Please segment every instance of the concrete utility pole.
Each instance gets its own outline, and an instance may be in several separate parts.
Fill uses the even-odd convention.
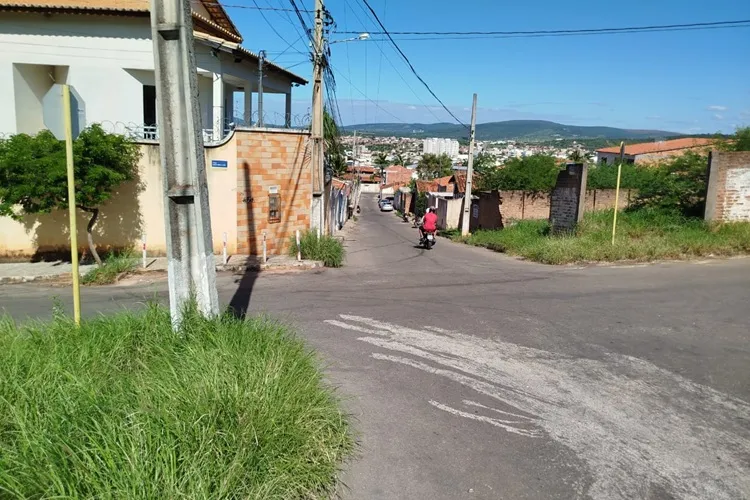
[[[323,0],[315,0],[314,53],[312,115],[311,133],[312,143],[312,164],[313,192],[311,222],[312,227],[319,235],[323,235],[325,226],[324,215],[324,155],[323,132],[323,71],[324,57],[323,34]]]
[[[468,158],[468,163],[466,183],[462,224],[462,236],[468,236],[469,233],[472,199],[473,168],[474,154],[476,116],[477,94],[473,94],[473,99],[470,134]]]
[[[258,110],[259,116],[257,122],[257,127],[264,127],[263,106],[263,80],[264,76],[263,71],[263,66],[265,61],[266,53],[265,49],[259,52],[258,67],[259,80],[258,83]]]
[[[194,298],[201,313],[209,317],[219,314],[205,161],[199,104],[191,7],[191,0],[151,0],[151,19],[157,95],[161,159],[165,197],[164,201],[168,267],[168,282],[171,314],[173,325],[179,325],[185,305]]]

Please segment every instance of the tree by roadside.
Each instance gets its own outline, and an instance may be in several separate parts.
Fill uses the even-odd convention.
[[[36,135],[18,134],[0,141],[0,215],[20,220],[26,215],[47,213],[67,208],[68,200],[65,144],[57,139],[48,131],[42,131]],[[99,216],[99,207],[108,201],[122,183],[136,179],[139,161],[141,154],[139,146],[120,135],[107,133],[97,123],[83,131],[73,144],[76,188],[76,207],[91,215],[86,229],[89,249],[97,264],[101,266],[102,262],[97,252],[92,232]]]
[[[417,165],[417,170],[421,179],[431,180],[447,176],[452,175],[452,162],[450,157],[445,154],[440,155],[430,154],[429,153],[424,155]]]
[[[324,128],[325,158],[326,162],[335,176],[343,176],[347,171],[346,157],[344,145],[341,142],[341,137],[340,130],[332,115],[326,110],[324,113]]]
[[[568,154],[567,158],[572,162],[577,163],[587,163],[591,161],[592,157],[592,153],[583,151],[579,148],[577,148]]]
[[[554,157],[546,155],[534,155],[525,157],[510,159],[503,167],[489,170],[482,175],[481,190],[518,190],[533,193],[550,192],[554,186],[558,173],[561,168]]]
[[[379,168],[381,180],[384,176],[384,170],[391,164],[387,158],[387,154],[383,152],[375,156],[374,162],[375,166]]]

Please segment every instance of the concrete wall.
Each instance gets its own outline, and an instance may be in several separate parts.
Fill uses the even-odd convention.
[[[131,248],[140,244],[141,239],[145,236],[149,255],[164,255],[166,251],[163,190],[163,185],[158,144],[143,144],[138,177],[134,182],[126,183],[119,188],[108,203],[102,206],[100,217],[94,231],[94,239],[100,249],[118,249]],[[20,222],[6,217],[0,218],[0,258],[26,258],[69,253],[69,227],[67,211],[56,211],[50,214],[25,216]],[[207,175],[211,213],[214,250],[219,253],[223,246],[223,233],[228,232],[228,252],[236,253],[236,166],[237,162],[236,143],[233,137],[220,146],[206,148]],[[86,212],[78,211],[77,225],[80,250],[86,249],[86,226],[90,216]],[[211,168],[213,159],[227,160],[227,168]]]
[[[463,203],[463,199],[447,199],[443,198],[437,200],[437,207],[436,214],[438,217],[438,228],[443,230],[448,229],[458,229],[460,226]]]
[[[706,220],[723,222],[750,221],[750,152],[723,152],[713,151],[710,156],[709,165],[709,177],[705,216]]]
[[[236,131],[237,149],[236,194],[234,198],[237,216],[237,249],[240,254],[262,254],[263,233],[266,232],[267,250],[270,255],[287,253],[289,247],[289,238],[298,230],[305,231],[311,227],[312,174],[311,165],[311,144],[308,132],[279,129],[243,129]],[[269,220],[269,210],[270,198],[274,191],[280,195],[281,219],[277,222]]]

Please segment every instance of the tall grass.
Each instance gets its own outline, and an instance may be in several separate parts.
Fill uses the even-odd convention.
[[[701,219],[685,217],[674,212],[652,209],[641,209],[621,212],[618,216],[617,235],[615,245],[611,245],[612,210],[587,213],[574,235],[550,236],[548,221],[521,221],[505,229],[496,231],[478,231],[467,239],[467,243],[549,264],[608,261],[649,261],[661,259],[681,259],[708,256],[730,256],[750,253],[750,223],[738,223],[718,225],[706,223]]]
[[[341,241],[333,237],[324,235],[319,237],[316,231],[307,231],[301,235],[300,242],[300,246],[302,258],[308,260],[322,261],[328,267],[342,267],[345,256],[345,250]],[[289,254],[293,256],[297,253],[296,237],[292,236]]]
[[[90,284],[101,285],[115,283],[120,275],[132,271],[137,266],[137,259],[133,256],[132,252],[127,251],[125,252],[109,254],[101,266],[92,269],[82,276],[81,282],[84,284]]]
[[[0,498],[313,498],[330,494],[341,461],[353,449],[347,421],[332,391],[324,385],[315,358],[282,325],[263,319],[241,321],[227,316],[209,320],[190,312],[177,335],[172,331],[168,311],[152,305],[144,314],[125,313],[84,322],[77,329],[68,318],[57,316],[53,322],[19,326],[0,316]]]

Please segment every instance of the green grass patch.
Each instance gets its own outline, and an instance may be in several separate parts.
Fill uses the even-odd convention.
[[[342,267],[345,256],[345,251],[343,245],[340,240],[331,236],[320,236],[314,231],[307,231],[301,235],[300,244],[301,253],[303,259],[308,260],[322,261],[326,267]],[[297,252],[296,239],[293,235],[291,239],[291,243],[289,254],[295,256]]]
[[[345,416],[333,391],[324,384],[316,359],[286,327],[266,319],[237,320],[229,315],[207,320],[190,311],[178,333],[172,331],[168,310],[152,305],[144,313],[125,313],[85,321],[77,329],[70,319],[57,315],[53,322],[18,325],[4,316],[0,320],[0,498],[317,498],[331,495],[342,460],[352,452],[353,442]]]
[[[129,252],[123,252],[121,253],[112,253],[104,260],[103,265],[92,269],[82,276],[81,283],[85,285],[102,285],[115,283],[120,275],[134,270],[137,264],[137,259]]]
[[[478,231],[463,241],[470,244],[548,264],[559,264],[608,261],[650,261],[662,259],[684,259],[709,256],[730,256],[750,253],[750,223],[709,224],[701,219],[685,217],[675,213],[652,209],[642,209],[618,213],[617,237],[614,246],[611,241],[613,210],[587,213],[573,235],[550,236],[548,222],[536,220],[520,221],[504,230]]]

